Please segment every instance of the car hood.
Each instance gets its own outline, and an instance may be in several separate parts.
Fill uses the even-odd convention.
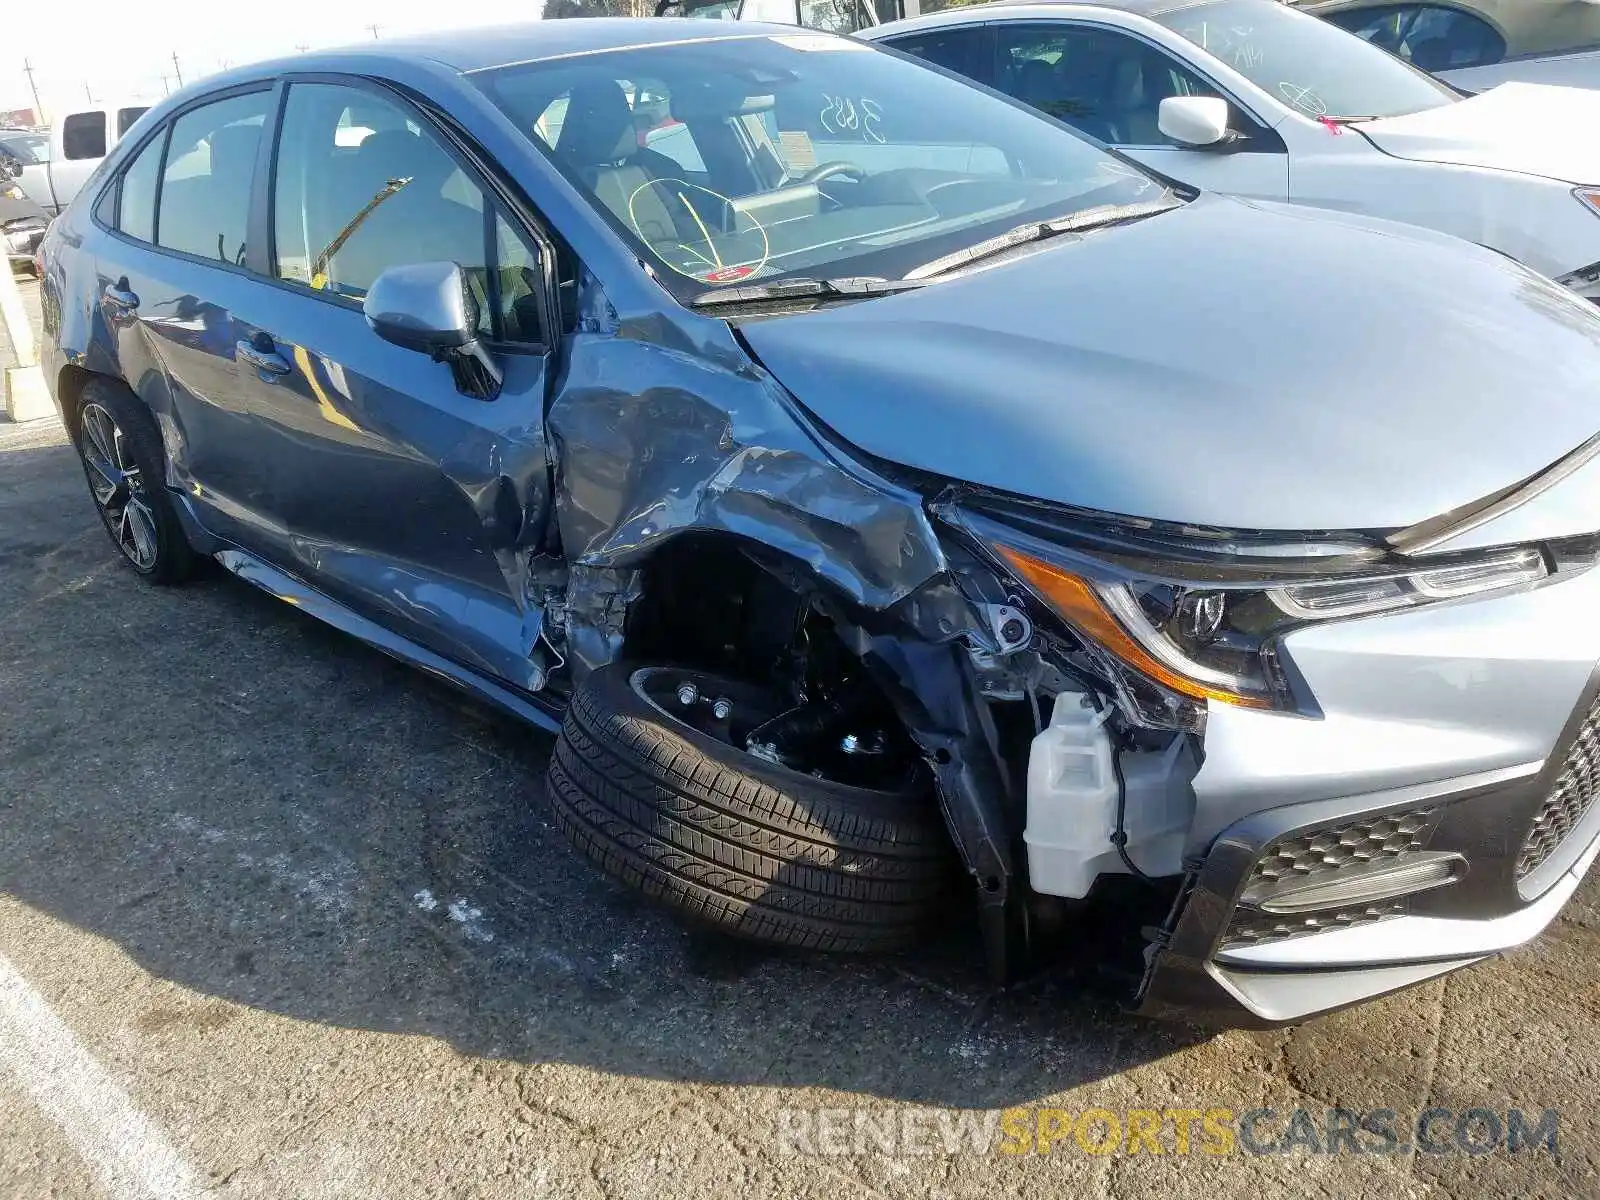
[[[756,355],[809,411],[845,441],[881,459],[1010,492],[1111,513],[1216,526],[1273,530],[1397,529],[1433,517],[1519,482],[1580,445],[1600,428],[1600,316],[1563,289],[1498,255],[1438,234],[1370,219],[1207,196],[1175,211],[1087,234],[917,291],[741,325]]]
[[[1600,184],[1600,144],[1592,133],[1600,123],[1600,90],[1508,82],[1469,99],[1410,115],[1360,123],[1354,126],[1382,151],[1399,158],[1518,172],[1579,184]]]

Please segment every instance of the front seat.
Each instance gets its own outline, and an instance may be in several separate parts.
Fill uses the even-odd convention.
[[[573,87],[554,152],[603,205],[653,247],[704,240],[677,196],[680,190],[665,184],[652,186],[656,181],[677,179],[682,170],[673,160],[642,146],[627,99],[620,85],[610,78],[582,82]]]

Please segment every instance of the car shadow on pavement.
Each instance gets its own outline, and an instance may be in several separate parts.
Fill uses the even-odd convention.
[[[146,587],[115,560],[66,446],[8,450],[0,443],[0,688],[0,885],[11,897],[114,943],[148,971],[190,989],[299,1020],[444,1038],[463,1053],[513,1062],[567,1062],[621,1075],[707,1083],[809,1086],[965,1108],[1025,1103],[1178,1051],[1203,1035],[1129,1018],[1093,985],[1093,970],[1068,933],[1058,962],[1005,991],[988,986],[971,921],[957,921],[940,940],[902,957],[855,959],[765,951],[687,928],[629,891],[608,882],[566,846],[543,797],[542,772],[552,739],[507,721],[220,572],[184,589]]]

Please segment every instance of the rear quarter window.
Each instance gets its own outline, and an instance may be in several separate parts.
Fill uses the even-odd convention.
[[[63,157],[68,160],[102,159],[107,152],[106,117],[102,111],[69,114],[63,121]]]

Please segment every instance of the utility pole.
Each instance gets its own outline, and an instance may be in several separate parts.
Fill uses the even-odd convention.
[[[34,78],[34,71],[29,60],[25,58],[23,72],[27,75],[34,102],[34,110],[37,122],[41,124],[45,123],[46,118]]]
[[[180,89],[183,85],[183,79],[176,50],[171,56],[174,67],[174,73]]]
[[[376,24],[369,24],[364,27],[371,31],[374,39],[377,40],[379,37],[379,32],[380,26]]]
[[[302,54],[307,53],[310,47],[308,43],[302,43],[304,42],[295,44],[295,49]]]
[[[164,95],[170,95],[171,90],[169,81],[170,77],[165,74],[161,74],[159,77],[162,83],[164,91]]]

